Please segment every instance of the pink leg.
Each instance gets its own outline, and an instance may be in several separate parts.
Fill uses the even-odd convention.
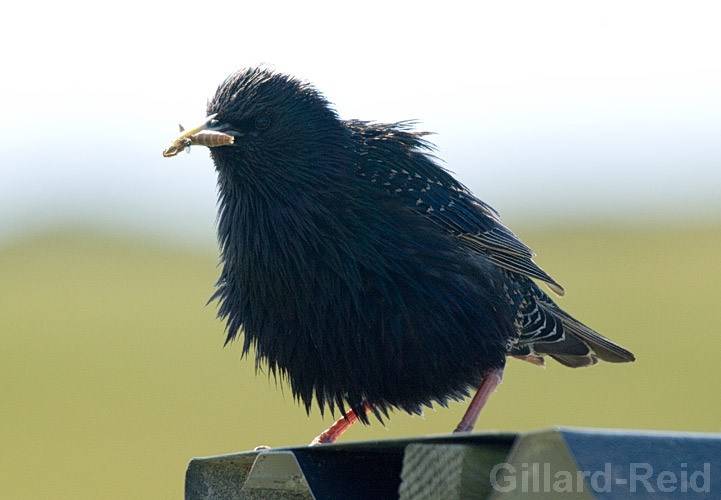
[[[332,425],[318,436],[309,444],[312,446],[324,443],[334,443],[358,418],[353,410],[349,410],[344,416],[339,419]],[[371,411],[370,407],[366,404],[364,404],[365,412],[367,413]]]
[[[455,433],[472,431],[481,412],[490,396],[502,381],[503,373],[503,367],[485,375],[481,383],[466,412],[457,427],[453,432]]]

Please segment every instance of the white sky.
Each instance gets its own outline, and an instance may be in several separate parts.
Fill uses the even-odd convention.
[[[0,236],[69,219],[93,220],[156,231],[212,233],[215,208],[214,171],[202,147],[168,161],[160,154],[176,133],[178,122],[189,125],[202,118],[206,102],[226,75],[239,68],[264,62],[313,82],[334,104],[342,117],[388,121],[414,118],[432,132],[446,165],[480,197],[511,217],[622,217],[626,213],[706,220],[721,215],[721,2],[575,1],[435,2],[277,3],[265,2],[13,2],[4,7],[0,27],[2,48],[0,87]]]

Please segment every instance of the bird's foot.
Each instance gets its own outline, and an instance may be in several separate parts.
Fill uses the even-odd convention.
[[[344,416],[339,419],[332,425],[311,441],[310,446],[326,443],[334,443],[358,418],[358,417],[353,410],[349,410]],[[370,408],[367,403],[364,403],[364,408],[366,413],[370,412]]]
[[[485,375],[482,382],[479,387],[468,408],[460,422],[453,432],[456,433],[472,431],[481,412],[490,396],[502,382],[503,372],[503,368],[500,368]]]

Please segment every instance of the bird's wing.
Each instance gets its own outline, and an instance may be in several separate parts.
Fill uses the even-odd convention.
[[[489,206],[476,198],[466,188],[452,187],[440,195],[433,193],[433,189],[429,190],[427,198],[429,207],[438,206],[429,212],[426,208],[426,215],[446,227],[458,237],[461,245],[476,253],[483,255],[496,265],[513,272],[543,281],[558,295],[565,295],[564,288],[533,261],[535,253],[501,222],[496,212]],[[446,204],[442,204],[445,198]]]
[[[564,288],[533,261],[534,252],[503,224],[494,209],[474,196],[464,187],[460,185],[443,186],[443,184],[427,182],[424,186],[417,190],[417,198],[414,205],[417,210],[444,227],[459,238],[460,244],[473,252],[483,256],[500,267],[525,276],[543,281],[557,294],[561,296],[565,294]]]
[[[543,281],[558,295],[565,295],[564,288],[533,261],[534,252],[502,223],[496,211],[491,207],[471,194],[469,190],[450,175],[448,171],[439,166],[431,153],[434,147],[423,139],[424,133],[409,132],[408,127],[413,123],[403,123],[387,126],[373,125],[363,122],[348,122],[351,127],[362,126],[363,141],[366,151],[365,161],[359,169],[358,174],[376,185],[406,199],[407,203],[417,211],[443,227],[458,238],[461,245],[504,269]],[[387,158],[395,158],[398,164],[387,165]]]

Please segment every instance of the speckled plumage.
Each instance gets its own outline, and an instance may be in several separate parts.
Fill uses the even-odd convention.
[[[558,295],[564,289],[532,261],[533,252],[500,222],[497,212],[474,196],[433,160],[431,145],[407,123],[385,124],[340,120],[325,98],[308,84],[263,68],[235,72],[220,86],[207,111],[216,115],[211,128],[234,136],[233,144],[210,149],[218,174],[219,198],[218,234],[221,247],[222,272],[213,298],[219,302],[219,316],[227,322],[227,342],[242,335],[244,353],[254,347],[258,362],[290,382],[293,393],[310,411],[314,399],[320,408],[350,408],[365,421],[365,403],[379,417],[393,407],[419,413],[423,406],[463,398],[479,385],[487,373],[502,368],[509,354],[538,362],[546,354],[569,366],[586,366],[600,359],[614,362],[633,361],[632,354],[604,338],[559,309],[531,278],[546,282]]]

